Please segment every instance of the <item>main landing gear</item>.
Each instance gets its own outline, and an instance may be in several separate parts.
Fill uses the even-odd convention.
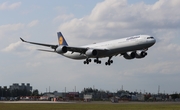
[[[101,64],[101,60],[98,59],[100,58],[96,58],[95,60],[94,58],[94,62],[98,64]],[[84,62],[84,64],[89,64],[91,61],[91,59],[87,58]]]
[[[110,59],[113,57],[109,57],[108,61],[104,63],[106,64],[104,65],[111,65],[113,62],[114,61]]]
[[[111,60],[112,56],[110,57],[109,58],[107,62],[105,62],[105,65],[111,65],[113,62],[113,60]],[[101,64],[101,60],[98,59],[100,58],[96,58],[95,60],[94,58],[94,62],[98,64]],[[91,59],[87,58],[84,62],[84,64],[89,64],[91,61]]]
[[[84,62],[84,64],[89,64],[91,61],[91,59],[87,58]]]
[[[98,64],[101,64],[101,60],[100,62],[99,58],[95,58],[97,59],[94,59],[94,62]]]

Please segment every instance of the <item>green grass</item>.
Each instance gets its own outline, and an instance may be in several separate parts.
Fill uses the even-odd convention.
[[[84,103],[66,104],[20,104],[16,104],[0,103],[0,110],[180,110],[180,104],[178,103],[179,104],[174,103],[170,104],[137,104],[109,104],[111,103],[105,104],[100,104],[88,103]]]

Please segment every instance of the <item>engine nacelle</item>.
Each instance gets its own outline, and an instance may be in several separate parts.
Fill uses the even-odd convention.
[[[128,52],[126,53],[122,56],[126,59],[134,59],[136,55],[136,53],[134,52]]]
[[[65,46],[59,46],[56,48],[56,52],[60,54],[68,52],[67,51],[67,47]]]
[[[93,49],[88,49],[85,54],[90,57],[93,56],[97,56],[98,54],[97,50]]]
[[[143,51],[136,51],[136,58],[144,58],[147,54],[147,52]]]

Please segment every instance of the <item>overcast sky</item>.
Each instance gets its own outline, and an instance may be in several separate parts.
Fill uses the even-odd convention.
[[[51,1],[47,0],[33,0],[29,1],[25,0],[1,0],[0,3],[0,80],[0,86],[8,86],[14,83],[30,83],[33,87],[33,89],[39,89],[40,92],[45,92],[47,88],[51,87],[51,91],[57,90],[63,93],[65,86],[67,91],[74,91],[76,85],[76,91],[81,91],[85,87],[94,87],[98,89],[113,91],[114,92],[121,89],[123,84],[123,90],[157,93],[159,84],[161,93],[171,93],[176,92],[180,93],[180,28],[180,0],[55,0]],[[49,49],[49,48],[22,43],[18,37],[21,37],[27,40],[52,44],[57,44],[57,31],[61,31],[65,37],[69,45],[74,46],[80,46],[97,42],[115,39],[141,34],[148,34],[154,36],[157,41],[155,45],[149,48],[147,57],[140,59],[127,60],[119,56],[113,57],[114,63],[110,66],[105,66],[103,62],[106,62],[107,58],[102,59],[103,64],[99,65],[92,63],[89,65],[84,65],[82,60],[72,60],[57,54],[38,51],[36,49]]]

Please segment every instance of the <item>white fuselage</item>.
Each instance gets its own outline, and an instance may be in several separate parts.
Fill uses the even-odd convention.
[[[84,46],[81,47],[85,47],[91,49],[91,48],[94,49],[98,48],[99,49],[104,49],[108,51],[101,53],[99,53],[97,57],[100,58],[112,56],[125,53],[128,52],[140,50],[144,50],[149,48],[150,47],[156,42],[155,39],[148,35],[136,35],[138,36],[133,36],[125,38],[114,40],[109,41],[105,42],[98,43]],[[69,58],[76,59],[85,59],[87,58],[86,55],[78,53],[79,52],[65,52],[67,53],[63,53],[62,55]],[[91,57],[91,58],[95,58],[96,57]]]

